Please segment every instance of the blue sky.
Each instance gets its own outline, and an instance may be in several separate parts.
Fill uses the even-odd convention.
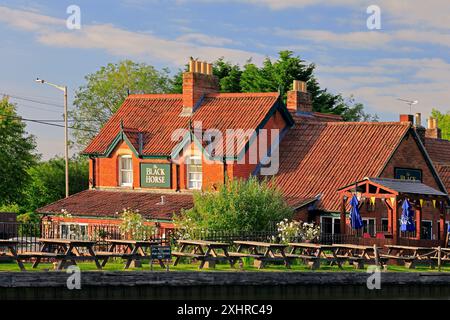
[[[250,57],[258,64],[266,57],[275,57],[279,50],[290,49],[307,61],[316,63],[319,82],[333,92],[347,96],[354,95],[356,100],[365,103],[367,112],[376,113],[385,121],[397,121],[399,113],[406,113],[410,108],[396,98],[420,100],[414,109],[426,118],[433,107],[447,112],[449,108],[450,61],[449,57],[450,39],[450,5],[447,0],[378,0],[201,0],[41,1],[1,0],[0,5],[0,32],[2,43],[0,54],[0,93],[58,104],[62,103],[62,94],[50,87],[37,85],[33,80],[38,76],[54,83],[68,84],[71,98],[75,90],[84,83],[84,76],[95,71],[101,66],[127,58],[176,71],[192,56],[209,61],[222,56],[231,61],[243,64]],[[28,131],[36,135],[39,151],[46,158],[63,154],[63,129],[29,123]],[[61,115],[61,108],[17,99],[12,100],[18,103],[20,115],[27,118],[56,119]],[[74,4],[81,8],[81,30],[66,29],[67,7]],[[369,16],[366,11],[368,5],[378,5],[381,11],[381,30],[369,30],[365,22]]]

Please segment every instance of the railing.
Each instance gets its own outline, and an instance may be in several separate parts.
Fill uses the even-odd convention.
[[[53,238],[79,240],[87,240],[96,241],[95,250],[103,251],[107,250],[108,245],[106,240],[113,239],[129,239],[134,238],[129,234],[121,232],[119,225],[76,224],[53,222],[45,222],[33,224],[29,223],[7,222],[0,222],[0,239],[5,239],[14,240],[18,242],[16,249],[18,253],[30,251],[40,251],[40,247],[39,238]],[[140,235],[139,239],[152,240],[161,242],[162,244],[166,244],[170,242],[169,232],[162,232],[157,228]],[[119,245],[116,250],[124,250]]]

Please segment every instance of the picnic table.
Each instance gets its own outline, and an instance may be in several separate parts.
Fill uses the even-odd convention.
[[[346,260],[350,263],[354,265],[358,269],[364,269],[364,263],[366,262],[370,263],[371,262],[377,265],[382,264],[379,256],[378,249],[374,246],[369,246],[349,244],[333,244],[332,246],[335,258],[341,263]]]
[[[228,261],[231,267],[234,267],[235,261],[242,259],[241,255],[233,253],[229,253],[228,250],[229,244],[220,242],[207,241],[203,240],[177,240],[180,247],[179,251],[171,253],[176,258],[173,264],[175,267],[181,258],[186,257],[195,259],[200,261],[199,269],[202,269],[203,267],[214,268],[216,261]],[[222,253],[218,252],[219,249]]]
[[[432,257],[435,254],[436,250],[435,248],[425,247],[417,247],[397,245],[384,245],[388,249],[387,254],[381,254],[380,257],[384,259],[391,259],[404,264],[408,269],[413,269],[418,262],[424,261],[434,268],[434,265]]]
[[[329,260],[331,256],[327,255],[325,251],[332,251],[333,247],[329,245],[324,245],[309,243],[287,243],[291,248],[291,252],[285,255],[289,258],[297,258],[303,260],[310,268],[314,270],[320,268],[320,259],[323,258]]]
[[[141,267],[141,261],[149,259],[151,260],[151,256],[146,253],[146,249],[155,246],[160,245],[160,241],[136,240],[121,240],[109,239],[105,240],[109,246],[107,251],[100,251],[96,252],[98,259],[102,260],[102,268],[106,265],[109,259],[115,257],[121,258],[126,260],[125,267],[123,268],[128,269],[133,262],[136,267]],[[165,269],[165,265],[162,259],[157,259],[161,267]],[[117,246],[121,246],[125,247],[124,252],[119,252]]]
[[[51,258],[59,260],[56,269],[61,270],[65,268],[69,260],[72,264],[76,265],[76,261],[85,260],[94,260],[96,265],[97,269],[102,269],[97,257],[92,247],[97,243],[95,241],[67,239],[52,239],[42,238],[37,240],[41,243],[40,251],[36,252],[25,252],[18,254],[19,259],[23,259],[36,258],[32,266],[33,268],[37,267],[43,258]]]
[[[278,262],[282,261],[287,268],[290,268],[290,259],[292,258],[287,257],[285,251],[288,246],[287,244],[279,244],[262,242],[252,241],[233,241],[238,247],[236,255],[238,255],[241,257],[249,257],[254,258],[254,265],[259,269],[263,268],[268,263],[274,262]],[[259,251],[260,247],[264,249],[264,252]],[[247,253],[244,252],[246,249]]]
[[[23,264],[19,258],[16,249],[17,244],[18,246],[18,241],[6,240],[0,240],[0,248],[6,249],[9,251],[7,252],[0,252],[0,257],[6,257],[14,259],[17,263],[21,271],[25,271],[25,268]]]

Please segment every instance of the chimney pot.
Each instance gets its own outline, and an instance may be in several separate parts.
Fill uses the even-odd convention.
[[[427,121],[427,128],[429,129],[433,129],[433,118],[431,117],[429,117]]]
[[[201,69],[201,62],[199,61],[195,61],[195,71],[196,73],[200,73]]]
[[[189,62],[189,70],[187,71],[191,72],[195,72],[195,60],[191,58]]]
[[[421,113],[416,113],[415,116],[415,123],[416,127],[420,127],[422,126],[421,119]]]
[[[201,68],[200,72],[203,74],[207,74],[207,62],[201,62]]]
[[[212,68],[212,64],[210,63],[208,64],[207,65],[207,73],[208,75],[212,75],[213,73]]]

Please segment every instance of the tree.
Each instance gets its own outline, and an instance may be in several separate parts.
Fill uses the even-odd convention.
[[[65,197],[65,163],[63,158],[55,158],[44,162],[41,162],[30,168],[28,172],[30,179],[24,191],[25,197],[25,204],[27,210],[32,211],[47,204],[54,202]],[[74,158],[69,161],[69,185],[70,194],[74,194],[86,189],[89,187],[88,166],[88,160],[83,157]]]
[[[442,138],[445,139],[450,140],[450,112],[446,112],[445,114],[441,113],[438,109],[433,109],[431,115],[432,117],[437,119],[438,125],[438,126],[441,130]]]
[[[238,65],[228,62],[221,58],[213,63],[213,74],[219,78],[220,92],[274,92],[279,91],[284,101],[286,101],[288,91],[292,89],[293,80],[300,80],[307,82],[308,92],[311,93],[314,111],[342,115],[345,121],[376,121],[378,117],[363,112],[364,106],[360,103],[355,103],[353,96],[347,99],[338,94],[332,94],[326,89],[321,88],[314,74],[316,68],[315,64],[308,64],[298,56],[294,56],[294,52],[285,50],[280,52],[277,60],[273,61],[267,57],[260,68],[249,60],[242,68]],[[174,85],[173,92],[182,93],[182,75],[183,71],[179,70],[178,74],[176,74],[173,81]]]
[[[235,232],[242,231],[246,232],[267,230],[275,224],[285,218],[291,218],[293,214],[292,210],[285,202],[280,191],[272,184],[267,180],[259,181],[256,177],[251,177],[247,180],[240,179],[230,180],[227,184],[220,186],[218,192],[194,193],[194,205],[192,209],[184,211],[174,218],[177,227],[186,229],[190,232],[197,230],[220,231],[224,231]]]
[[[35,152],[36,145],[34,136],[28,134],[25,130],[26,125],[16,113],[16,106],[8,101],[8,97],[4,97],[0,102],[0,195],[0,204],[9,204],[21,202],[23,189],[29,180],[29,176],[27,169],[37,161],[38,156]]]
[[[156,70],[153,66],[142,63],[137,63],[129,60],[125,60],[114,64],[110,63],[96,72],[85,77],[87,83],[76,91],[74,102],[75,109],[69,113],[74,120],[73,127],[75,128],[74,135],[76,142],[80,147],[86,146],[106,122],[117,110],[123,102],[129,93],[166,93],[172,91],[172,80],[168,77],[169,72],[166,68],[161,71]]]

